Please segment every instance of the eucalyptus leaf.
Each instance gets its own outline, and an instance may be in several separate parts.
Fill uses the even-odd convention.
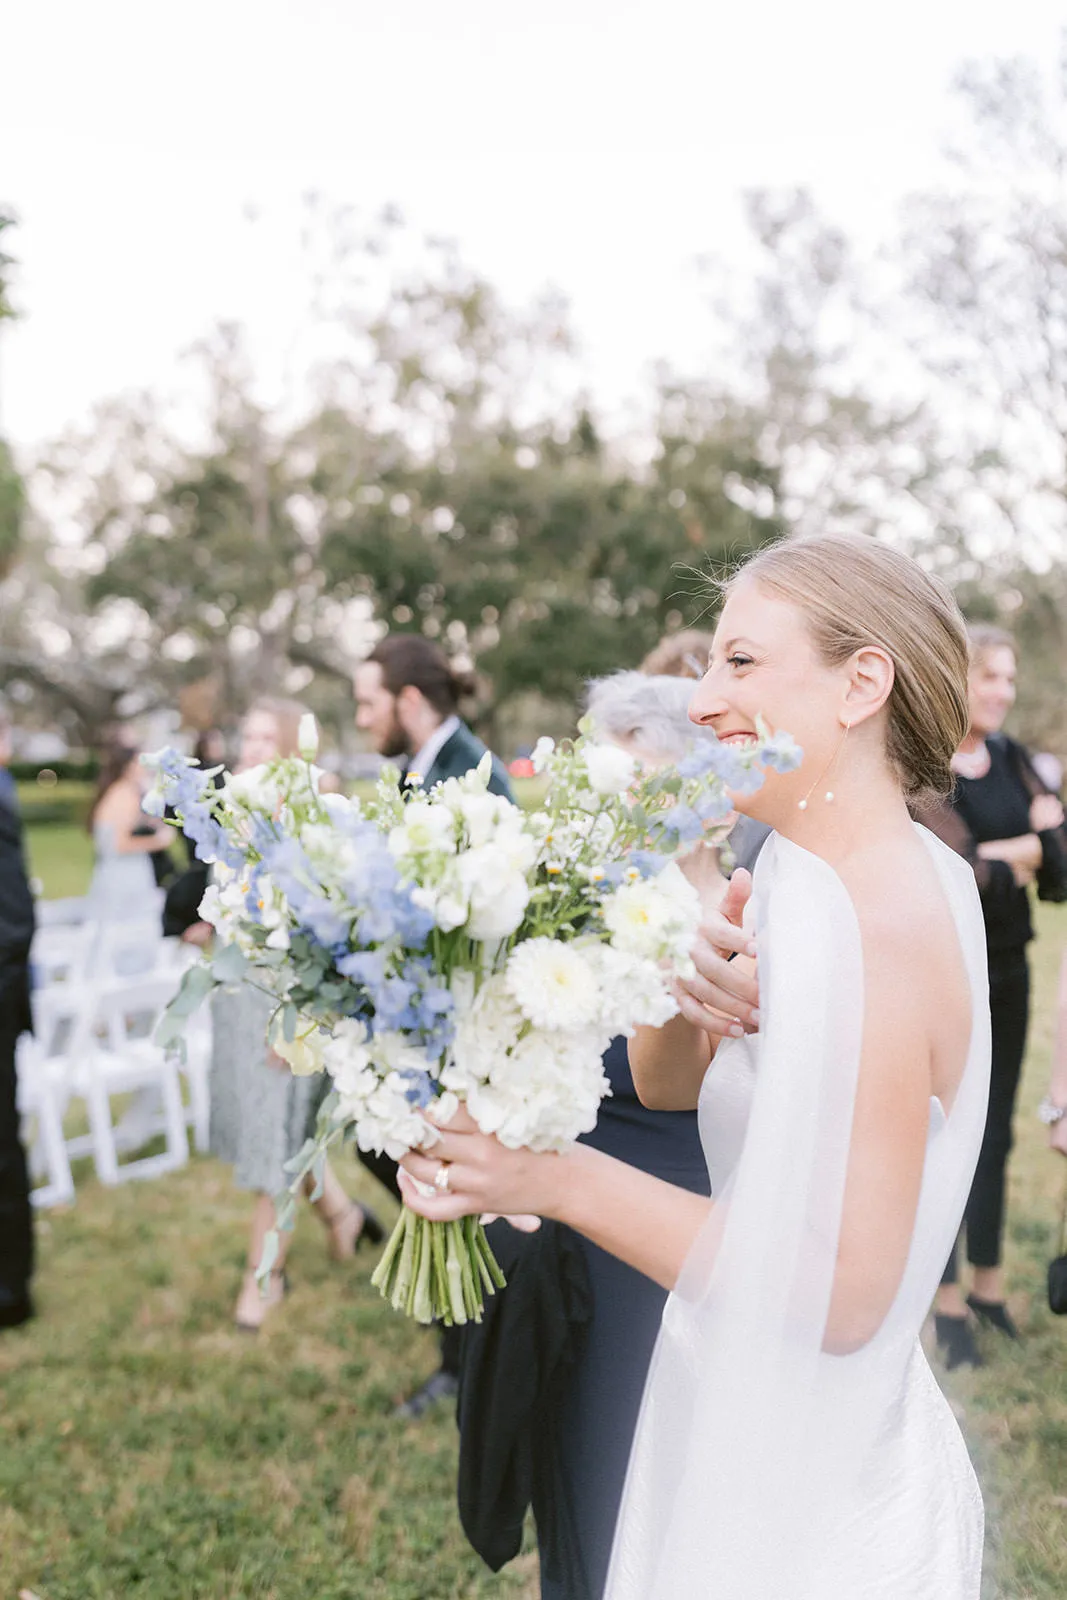
[[[223,984],[239,983],[247,973],[249,963],[243,952],[234,944],[224,944],[218,950],[211,963],[211,972],[217,982]]]
[[[178,990],[168,1007],[168,1011],[179,1017],[187,1017],[195,1011],[206,997],[217,985],[211,969],[207,964],[198,963],[184,973]]]
[[[280,1246],[280,1236],[277,1229],[271,1229],[264,1238],[260,1262],[256,1272],[256,1277],[261,1286],[265,1284],[268,1279],[278,1257]]]

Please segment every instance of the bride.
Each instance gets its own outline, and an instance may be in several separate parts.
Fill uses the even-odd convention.
[[[707,673],[694,692],[689,715],[727,741],[751,739],[760,720],[795,735],[805,760],[735,804],[776,831],[756,866],[751,925],[731,942],[758,954],[760,1005],[756,1034],[723,1024],[701,952],[673,1022],[631,1040],[631,1065],[641,1099],[662,1110],[697,1106],[714,1199],[687,1193],[581,1145],[559,1156],[507,1150],[459,1113],[430,1152],[406,1157],[405,1201],[432,1219],[486,1211],[556,1217],[671,1290],[637,1428],[606,1591],[611,1600],[978,1600],[982,1549],[982,1499],[957,1425],[931,1374],[917,1338],[962,1215],[981,1140],[988,1086],[989,1032],[983,923],[973,879],[964,862],[909,819],[908,799],[950,786],[949,761],[967,726],[967,647],[960,616],[945,589],[906,557],[870,539],[825,537],[783,543],[755,556],[728,585]],[[710,928],[721,959],[731,941]],[[426,1199],[411,1178],[439,1187]]]

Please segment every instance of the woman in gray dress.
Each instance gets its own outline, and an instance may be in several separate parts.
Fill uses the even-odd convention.
[[[110,750],[103,761],[87,823],[94,845],[95,863],[87,899],[86,918],[94,922],[130,922],[155,916],[159,897],[150,855],[168,849],[175,835],[168,825],[147,816],[142,809],[143,797],[149,781],[136,750],[122,744]]]
[[[246,1269],[235,1309],[235,1323],[242,1331],[256,1332],[285,1293],[284,1261],[291,1235],[285,1234],[264,1293],[256,1280],[265,1237],[275,1224],[274,1198],[289,1182],[283,1164],[300,1150],[320,1084],[316,1077],[296,1077],[268,1046],[265,1038],[274,1002],[259,990],[243,984],[235,989],[217,991],[213,999],[213,1046],[211,1080],[210,1146],[212,1153],[233,1166],[236,1186],[255,1194]],[[305,708],[292,701],[264,699],[252,706],[242,723],[238,772],[296,751],[299,720]],[[326,1231],[329,1253],[338,1262],[352,1257],[361,1239],[380,1240],[383,1229],[373,1213],[351,1200],[330,1166],[326,1167],[322,1194],[313,1206]]]

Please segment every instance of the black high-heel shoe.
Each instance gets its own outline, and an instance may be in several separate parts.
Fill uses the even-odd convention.
[[[964,1317],[938,1313],[934,1315],[937,1346],[947,1371],[966,1365],[979,1368],[985,1364],[979,1351],[969,1319]]]
[[[994,1329],[1014,1341],[1020,1340],[1020,1331],[1008,1312],[1004,1302],[985,1301],[972,1294],[967,1295],[967,1304],[982,1324]]]
[[[357,1251],[365,1241],[373,1246],[382,1243],[386,1235],[386,1230],[383,1224],[376,1214],[370,1207],[360,1204],[359,1208],[363,1215],[363,1225],[356,1242]]]

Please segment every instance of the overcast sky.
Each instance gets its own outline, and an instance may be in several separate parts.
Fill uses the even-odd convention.
[[[291,334],[302,297],[296,245],[300,195],[309,190],[370,209],[395,201],[417,228],[455,237],[469,260],[516,301],[551,283],[569,297],[595,388],[612,405],[636,389],[649,362],[662,356],[691,368],[704,336],[693,258],[705,253],[740,256],[737,191],[753,185],[809,184],[833,218],[858,235],[876,236],[902,194],[931,180],[950,113],[949,82],[964,57],[1055,53],[1067,5],[1040,0],[981,6],[970,0],[901,0],[875,7],[849,0],[750,0],[745,6],[706,0],[547,0],[520,8],[499,0],[190,0],[165,6],[140,0],[22,0],[4,19],[4,87],[0,111],[0,199],[19,213],[17,301],[25,315],[0,348],[0,422],[13,440],[28,445],[85,416],[93,402],[129,387],[171,388],[180,352],[222,316],[245,321],[268,384]]]

